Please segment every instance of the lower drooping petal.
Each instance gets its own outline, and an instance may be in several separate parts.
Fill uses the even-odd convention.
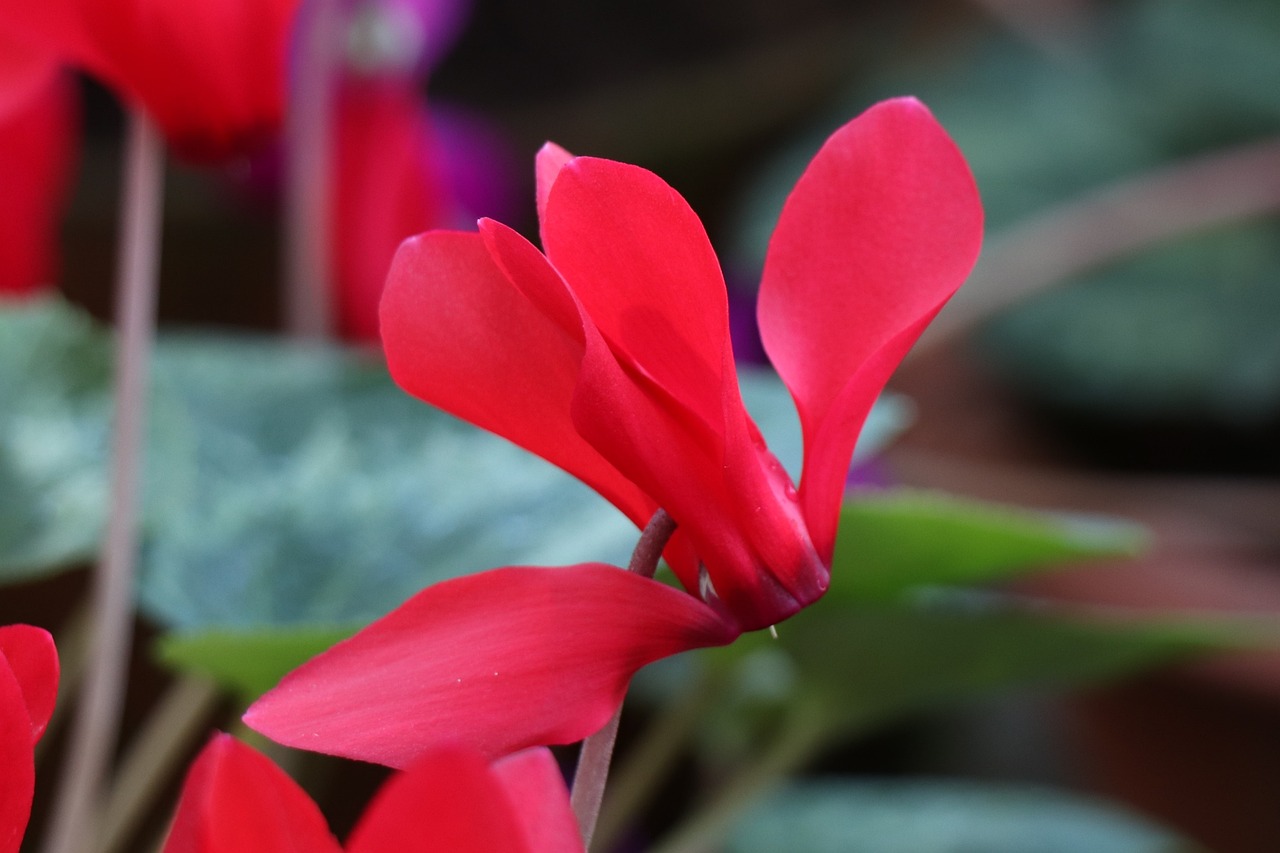
[[[294,671],[250,708],[244,719],[249,726],[286,745],[400,767],[407,766],[432,743],[458,739],[494,758],[531,746],[575,742],[599,729],[618,706],[633,674],[647,663],[690,649],[729,643],[739,632],[700,601],[676,589],[603,564],[586,564],[567,568],[504,568],[451,580],[426,589],[388,615]]]
[[[803,510],[820,555],[829,560],[847,467],[861,424],[884,383],[926,324],[961,284],[976,260],[981,241],[982,211],[975,184],[961,153],[925,107],[911,98],[879,103],[837,131],[820,150],[789,196],[770,242],[760,292],[759,319],[765,349],[796,400],[804,432],[805,458],[800,492]]]
[[[311,798],[285,773],[267,758],[226,734],[215,736],[199,755],[187,774],[176,815],[162,853],[278,853],[285,850],[300,853],[342,853],[339,845],[329,830],[326,820]]]
[[[53,712],[56,700],[60,671],[59,661],[52,636],[46,630],[33,626],[19,624],[0,627],[0,652],[18,682],[30,721],[30,735],[33,743],[41,737]]]

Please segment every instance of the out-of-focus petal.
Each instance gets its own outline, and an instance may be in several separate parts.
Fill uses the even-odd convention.
[[[722,431],[721,398],[725,385],[737,386],[729,351],[727,296],[719,264],[699,219],[682,197],[656,175],[637,166],[580,156],[563,165],[549,193],[542,228],[545,253],[583,305],[614,352],[704,421],[715,435]]]
[[[496,761],[492,768],[501,783],[507,798],[523,829],[529,853],[576,853],[584,849],[577,821],[570,807],[568,793],[559,768],[549,750],[535,747]]]
[[[430,130],[416,91],[395,84],[348,84],[338,95],[334,160],[333,243],[337,317],[341,334],[347,339],[369,342],[378,341],[378,305],[391,261],[401,241],[428,228],[455,225],[456,206],[431,156]]]
[[[169,853],[342,853],[318,807],[289,776],[264,756],[226,734],[219,734],[202,750],[187,775],[170,834],[162,851]]]
[[[975,262],[981,242],[982,212],[974,181],[958,149],[921,103],[906,97],[878,104],[837,131],[823,146],[788,198],[768,250],[759,300],[760,327],[766,350],[797,402],[804,431],[805,457],[800,500],[819,552],[828,560],[832,550],[840,495],[857,433],[878,392],[918,335],[965,278]]]
[[[509,279],[492,258],[480,234],[436,231],[410,239],[397,252],[387,280],[380,311],[382,340],[391,374],[407,392],[513,442],[577,476],[642,524],[653,511],[652,502],[575,432],[569,415],[583,346],[565,327],[547,318]]]
[[[5,658],[0,655],[0,853],[18,853],[28,823],[34,791],[35,771],[31,720],[29,716],[22,688]]]
[[[346,844],[347,853],[495,853],[535,853],[526,843],[524,831],[496,776],[479,754],[459,746],[437,746],[430,749],[402,773],[394,775],[377,794]],[[561,782],[559,796],[568,802]],[[574,848],[561,847],[567,853]]]
[[[730,642],[738,633],[700,601],[675,589],[607,565],[591,564],[565,568],[503,568],[449,581],[426,589],[387,616],[294,671],[249,709],[244,719],[253,728],[286,745],[405,767],[433,743],[456,739],[493,758],[535,745],[573,743],[600,728],[616,708],[633,673],[647,663],[685,650]]]
[[[95,75],[153,118],[178,152],[198,161],[224,159],[252,148],[277,131],[283,111],[288,43],[298,0],[222,0],[218,2],[182,3],[169,0],[124,0],[108,3],[91,0],[42,0],[38,3],[15,2],[6,4],[3,11],[14,31],[47,46],[63,60]]]
[[[42,628],[20,624],[0,627],[0,657],[4,658],[20,689],[30,722],[30,740],[33,745],[43,734],[56,704],[60,668],[57,653],[52,636]]]
[[[59,225],[78,149],[78,97],[73,80],[64,72],[49,74],[19,102],[6,111],[0,109],[0,168],[4,173],[4,188],[0,196],[0,275],[0,296],[28,295],[51,287],[56,279]]]

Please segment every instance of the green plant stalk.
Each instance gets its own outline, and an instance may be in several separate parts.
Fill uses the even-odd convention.
[[[724,837],[741,814],[764,795],[811,760],[821,745],[828,741],[836,727],[820,701],[812,700],[793,705],[778,734],[759,756],[717,793],[707,805],[678,827],[665,839],[652,849],[652,853],[709,853]]]
[[[118,739],[133,632],[133,582],[137,551],[137,522],[150,355],[154,334],[162,219],[164,142],[147,118],[135,111],[130,117],[122,198],[121,237],[117,274],[117,342],[114,429],[107,532],[102,557],[95,571],[92,596],[93,625],[89,667],[84,692],[77,711],[45,853],[82,853],[95,833],[91,825],[106,770]]]

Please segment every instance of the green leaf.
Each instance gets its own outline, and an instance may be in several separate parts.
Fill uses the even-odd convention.
[[[1195,846],[1167,830],[1103,802],[1044,788],[958,781],[861,779],[812,781],[789,785],[752,810],[729,839],[727,853],[927,853],[1057,853],[1189,853]]]
[[[109,339],[88,316],[55,299],[0,304],[0,444],[0,582],[23,579],[93,557],[102,534],[105,518],[107,431],[110,409],[111,352]]]
[[[883,600],[898,597],[924,586],[981,584],[1033,571],[1041,571],[1066,561],[1133,556],[1144,546],[1145,535],[1139,526],[1100,517],[1038,512],[1016,507],[980,502],[936,492],[899,489],[883,492],[862,492],[847,500],[842,511],[828,599]]]
[[[155,651],[157,658],[166,665],[190,674],[207,676],[246,705],[276,685],[283,676],[315,655],[355,633],[359,625],[342,627],[330,626],[313,627],[301,626],[284,629],[265,629],[239,632],[217,631],[169,635],[157,641]]]
[[[425,586],[444,579],[505,564],[562,564],[591,560],[624,561],[638,535],[633,526],[591,490],[539,459],[412,399],[395,387],[380,363],[350,351],[294,346],[274,340],[182,337],[163,340],[156,353],[157,386],[181,402],[197,437],[193,477],[181,483],[175,477],[144,554],[141,602],[161,623],[184,630],[365,623],[383,614]]]
[[[731,668],[746,706],[767,706],[802,696],[823,703],[835,728],[854,732],[906,712],[1019,688],[1060,688],[1092,683],[1210,652],[1275,646],[1280,636],[1249,621],[1125,618],[1113,613],[1099,615],[1080,610],[1019,603],[1002,596],[939,593],[932,602],[865,607],[824,601],[779,626],[779,641],[758,632],[707,656],[718,665]]]

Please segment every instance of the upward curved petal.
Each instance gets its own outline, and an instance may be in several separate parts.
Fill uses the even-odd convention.
[[[515,809],[496,775],[478,753],[456,745],[444,745],[431,748],[404,772],[393,776],[379,791],[347,842],[346,853],[439,853],[493,853],[498,850],[513,853],[538,853],[528,843]],[[559,782],[559,796],[568,803],[563,782]],[[560,848],[569,853],[573,847]]]
[[[0,653],[9,667],[20,690],[30,722],[30,739],[33,744],[44,732],[55,706],[59,679],[59,661],[52,636],[46,630],[32,626],[19,624],[0,627]]]
[[[569,416],[582,350],[581,341],[545,315],[509,279],[493,259],[480,234],[436,231],[406,240],[394,257],[380,307],[381,333],[389,369],[399,385],[409,393],[535,453],[585,481],[640,524],[653,512],[652,502],[575,432]]]
[[[967,276],[977,257],[981,241],[982,211],[973,178],[959,150],[922,104],[908,97],[877,104],[836,132],[822,147],[788,198],[768,249],[758,310],[766,351],[796,399],[804,432],[805,457],[800,499],[815,542],[825,559],[830,557],[840,496],[856,436],[877,394],[924,327]]]
[[[523,827],[529,853],[577,853],[584,848],[578,825],[570,807],[568,792],[559,768],[550,751],[544,748],[533,748],[508,756],[494,763],[492,769],[500,782],[513,811]]]
[[[428,588],[385,617],[294,671],[250,708],[244,718],[249,726],[287,745],[400,767],[408,766],[432,744],[455,739],[493,758],[533,746],[575,742],[600,728],[617,707],[634,672],[647,663],[685,650],[728,643],[738,634],[703,603],[680,591],[608,565],[587,564],[566,568],[504,568],[451,580]]]
[[[6,659],[0,656],[0,777],[3,781],[0,798],[0,853],[18,853],[29,819],[35,785],[34,744],[30,734],[32,725],[22,690]]]
[[[267,758],[228,735],[219,733],[205,746],[188,772],[164,853],[342,853],[318,807],[292,779]]]
[[[723,386],[736,383],[731,360],[724,356],[729,347],[727,295],[719,265],[701,222],[682,197],[657,176],[637,166],[580,156],[562,165],[547,198],[542,228],[546,254],[582,304],[614,352],[703,419],[715,434],[722,432],[721,401]]]

